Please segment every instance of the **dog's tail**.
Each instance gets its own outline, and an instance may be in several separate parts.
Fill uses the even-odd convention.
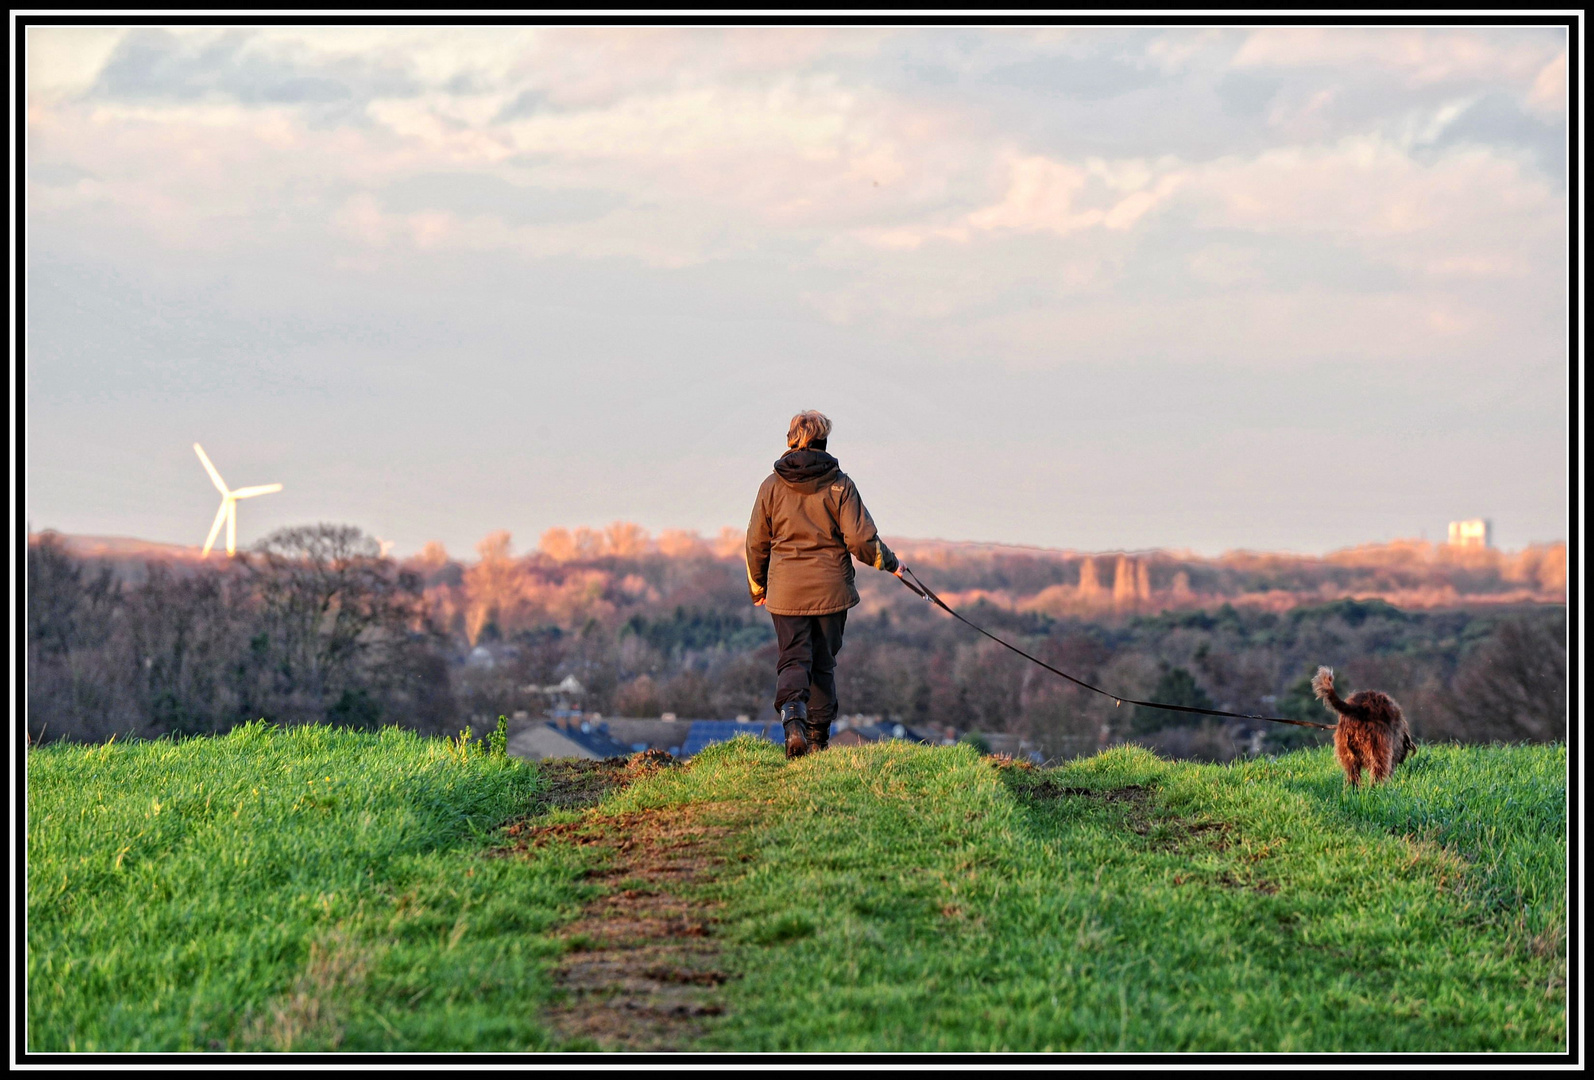
[[[1311,686],[1315,696],[1337,714],[1354,718],[1360,718],[1360,713],[1338,696],[1335,690],[1333,670],[1326,666],[1320,666],[1311,681]]]

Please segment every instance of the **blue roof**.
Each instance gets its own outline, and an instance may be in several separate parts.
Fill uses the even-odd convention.
[[[562,735],[586,749],[602,758],[621,756],[627,756],[632,752],[629,747],[615,740],[606,734],[597,730],[583,732],[576,728],[556,728]]]
[[[780,724],[775,721],[765,724],[720,720],[700,720],[692,722],[680,754],[683,758],[693,756],[710,744],[727,741],[739,734],[747,734],[780,744],[784,744],[784,732]]]

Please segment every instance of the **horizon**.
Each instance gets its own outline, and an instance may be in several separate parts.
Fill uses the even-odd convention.
[[[983,540],[962,540],[937,537],[905,537],[880,534],[894,549],[941,544],[954,547],[990,549],[997,552],[1032,553],[1077,557],[1162,555],[1177,558],[1212,561],[1240,555],[1276,555],[1315,560],[1358,549],[1424,545],[1436,549],[1452,546],[1460,550],[1473,550],[1475,545],[1453,545],[1420,537],[1398,537],[1383,541],[1367,541],[1319,552],[1239,546],[1211,554],[1183,547],[1081,549],[1076,547],[1050,547]],[[70,533],[48,527],[33,529],[30,525],[25,536],[30,544],[49,532],[74,542],[123,542],[162,548],[175,548],[198,557],[202,543],[189,544],[122,535]],[[1514,548],[1495,544],[1476,548],[1510,556],[1531,549],[1567,544],[1565,539],[1538,540]],[[481,561],[475,544],[468,553],[443,546],[449,561],[465,564]],[[413,550],[389,549],[386,556],[398,561],[418,559],[423,553],[425,544]],[[521,558],[544,553],[538,542],[518,549],[511,543],[510,558]],[[719,537],[681,529],[712,550]],[[644,530],[653,546],[649,553],[658,553],[659,532]],[[228,557],[218,548],[211,555],[219,560]],[[239,544],[240,554],[250,549]],[[493,530],[486,538],[505,530]],[[373,541],[383,539],[367,533]],[[554,526],[571,531],[569,526]]]
[[[1569,536],[1569,320],[1568,35],[1559,27],[1160,27],[26,27],[25,173],[25,518],[70,533],[202,542],[216,497],[189,444],[200,442],[231,486],[285,485],[239,508],[240,548],[293,521],[350,521],[410,552],[432,539],[465,553],[496,528],[528,541],[561,522],[626,520],[706,535],[742,521],[796,410],[817,407],[836,421],[831,444],[885,535],[979,537],[1049,549],[1326,552],[1413,536],[1439,542],[1450,519],[1491,518],[1501,550]]]

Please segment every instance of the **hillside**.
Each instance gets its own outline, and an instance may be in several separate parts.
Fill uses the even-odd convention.
[[[181,570],[193,569],[203,564],[200,547],[171,544],[129,537],[42,533],[30,533],[29,546],[36,546],[46,534],[57,538],[68,552],[76,558],[111,568],[120,579],[134,582],[143,580],[151,563]],[[216,552],[207,557],[209,562],[219,565],[225,560],[224,552]]]
[[[776,747],[743,739],[711,748],[688,763],[527,764],[404,733],[245,726],[224,737],[33,749],[28,759],[28,1038],[29,1050],[730,1048],[748,1050],[1556,1050],[1565,1040],[1565,748],[1428,746],[1383,789],[1347,791],[1323,749],[1223,766],[1169,762],[1127,747],[1045,771],[1006,766],[963,747],[863,746],[784,764]]]

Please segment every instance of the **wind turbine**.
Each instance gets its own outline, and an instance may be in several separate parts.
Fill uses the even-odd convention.
[[[224,521],[227,527],[226,550],[229,557],[235,555],[236,521],[236,500],[280,491],[284,485],[277,483],[229,490],[201,446],[196,441],[194,448],[210,478],[222,496],[222,502],[203,547],[201,557],[206,558]]]

